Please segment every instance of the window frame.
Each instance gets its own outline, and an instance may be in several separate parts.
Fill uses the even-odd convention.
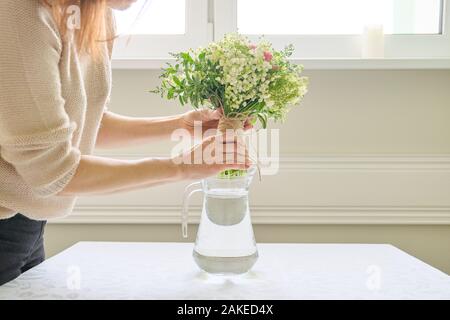
[[[266,36],[275,46],[280,47],[291,43],[296,46],[296,53],[292,60],[300,62],[308,69],[318,70],[323,69],[328,70],[339,69],[372,70],[385,69],[390,70],[401,69],[450,69],[450,0],[443,0],[443,10],[442,33],[434,35],[385,35],[385,58],[367,59],[361,57],[362,35],[284,35]],[[221,39],[227,33],[237,31],[237,0],[186,0],[186,33],[182,35],[134,35],[130,37],[126,36],[116,40],[113,56],[112,67],[116,69],[159,69],[174,61],[169,53],[203,46],[212,41]],[[253,40],[258,40],[258,36],[249,36]]]
[[[185,34],[177,35],[124,35],[115,40],[113,55],[113,60],[117,60],[156,59],[164,59],[169,57],[169,53],[185,50],[186,47],[196,47],[204,45],[213,39],[208,23],[208,0],[186,0],[186,25]]]
[[[362,44],[362,35],[268,35],[264,37],[270,41],[277,47],[282,47],[287,44],[291,43],[296,46],[296,54],[295,59],[334,59],[339,58],[350,59],[361,58]],[[421,34],[413,35],[399,34],[385,35],[385,59],[399,59],[408,58],[412,59],[435,58],[450,58],[450,6],[447,0],[442,0],[443,3],[442,8],[443,15],[442,28],[442,34],[425,35]],[[222,38],[224,34],[232,32],[237,32],[237,0],[215,0],[215,32],[214,37],[216,40]],[[251,39],[255,41],[261,36],[258,35],[247,35]]]

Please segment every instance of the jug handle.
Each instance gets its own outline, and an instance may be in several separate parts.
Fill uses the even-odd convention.
[[[188,236],[188,216],[189,200],[193,194],[194,194],[203,190],[200,188],[190,191],[191,188],[197,186],[201,187],[202,183],[200,182],[196,182],[187,186],[185,189],[183,197],[182,212],[182,234],[183,238],[187,238]]]

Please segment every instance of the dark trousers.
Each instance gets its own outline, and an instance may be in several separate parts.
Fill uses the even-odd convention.
[[[45,260],[45,255],[43,239],[43,235],[46,222],[40,221],[32,220],[20,214],[18,214],[11,218],[0,220],[0,286],[16,278],[22,273],[39,264]]]

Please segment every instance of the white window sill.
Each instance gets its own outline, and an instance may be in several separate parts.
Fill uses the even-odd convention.
[[[446,58],[385,58],[373,59],[351,58],[320,58],[316,59],[308,58],[295,61],[304,65],[305,69],[310,70],[406,70],[421,69],[425,70],[450,69],[450,57]],[[175,59],[165,58],[128,58],[124,59],[118,58],[114,58],[112,63],[113,69],[124,70],[156,70],[165,67],[167,63],[172,63]]]

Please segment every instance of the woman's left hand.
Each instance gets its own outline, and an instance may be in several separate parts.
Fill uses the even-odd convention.
[[[202,109],[200,110],[193,110],[181,115],[182,126],[189,131],[191,135],[194,135],[194,126],[196,122],[201,122],[202,126],[202,134],[205,134],[205,132],[212,129],[213,130],[217,129],[220,120],[223,116],[223,110],[221,109],[214,110],[208,109]],[[250,120],[246,120],[244,126],[244,130],[250,130],[253,126]]]

